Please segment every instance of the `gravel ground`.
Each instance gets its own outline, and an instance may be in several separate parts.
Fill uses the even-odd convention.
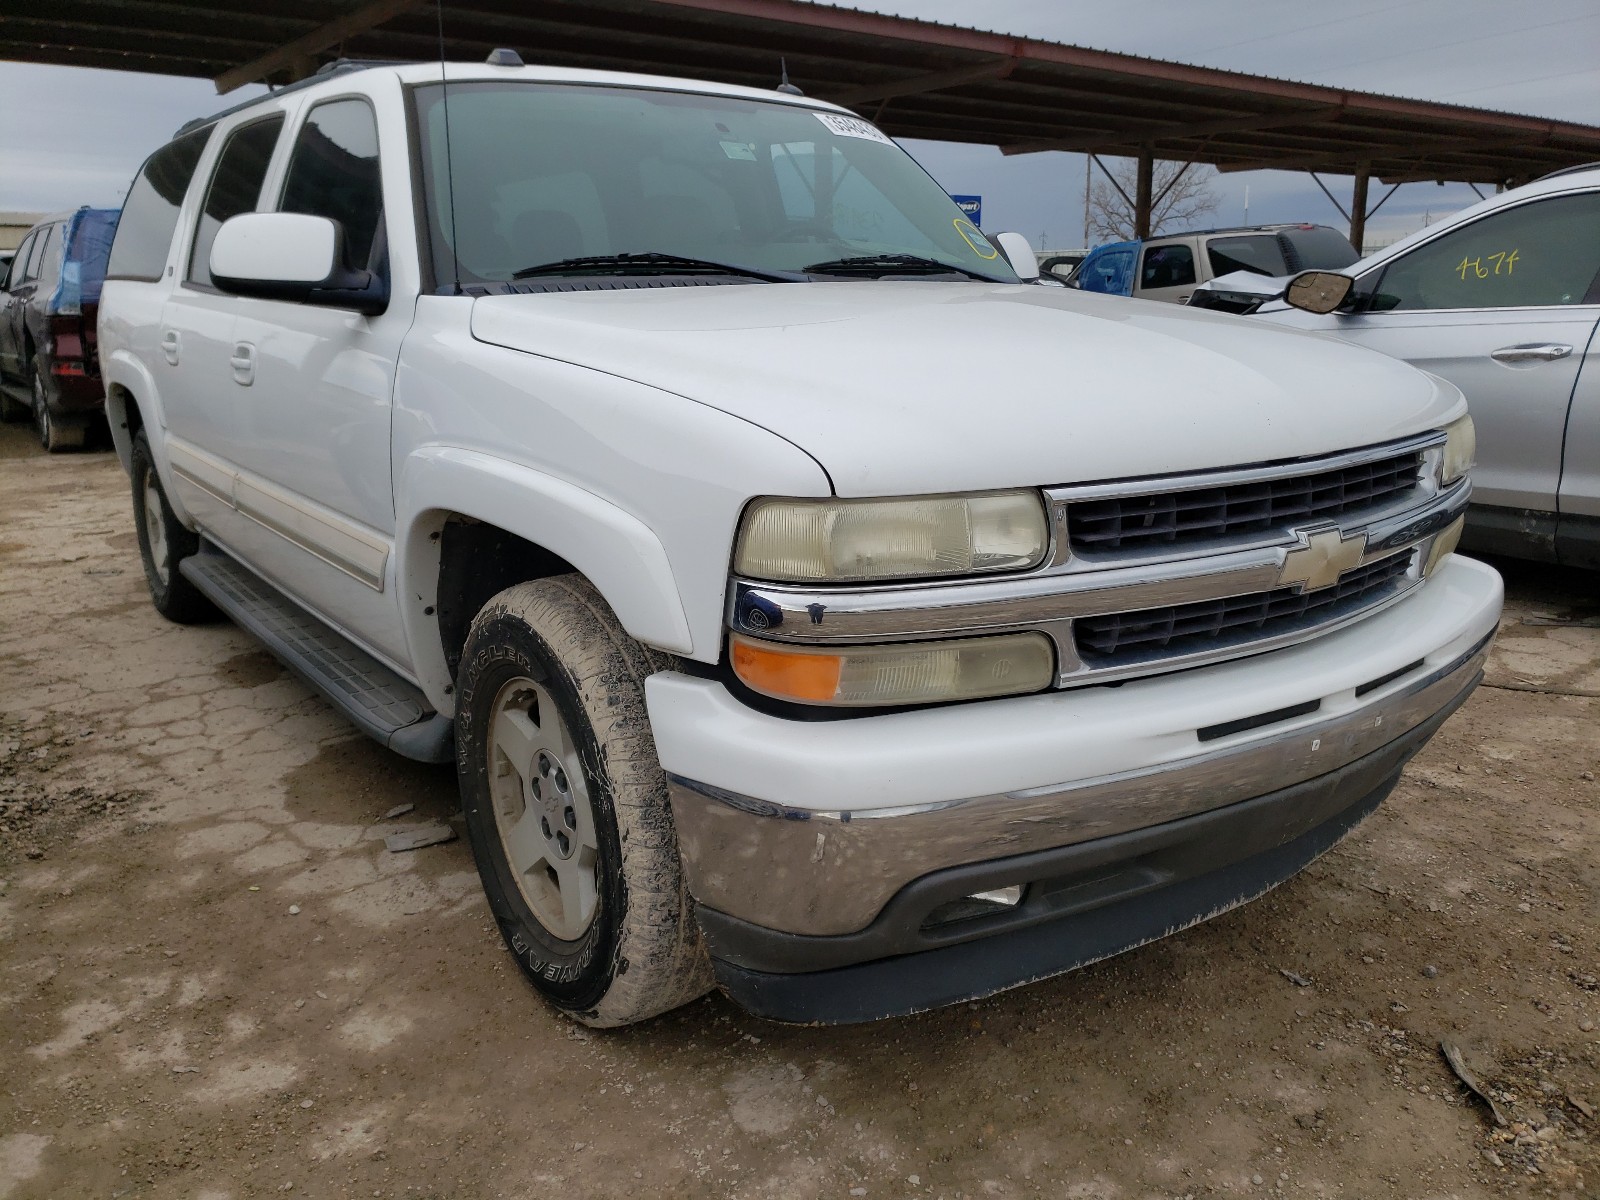
[[[452,772],[408,763],[364,740],[235,628],[168,626],[147,604],[124,479],[109,453],[44,457],[17,426],[0,429],[0,1048],[0,1197],[384,1196],[1071,1197],[1087,1200],[1235,1196],[1443,1197],[1600,1195],[1600,815],[1595,708],[1600,692],[1600,604],[1592,577],[1505,563],[1512,599],[1485,686],[1413,763],[1391,801],[1341,846],[1262,901],[1112,962],[977,1004],[874,1026],[819,1031],[766,1025],[714,996],[640,1027],[598,1035],[542,1007],[499,947],[463,840],[392,855],[381,836],[406,823],[457,820]],[[1500,1129],[1444,1065],[1439,1041],[1455,1042],[1510,1123]]]

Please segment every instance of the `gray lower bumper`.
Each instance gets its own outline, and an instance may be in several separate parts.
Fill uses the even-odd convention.
[[[890,812],[816,812],[786,808],[672,777],[669,788],[689,888],[702,908],[773,932],[831,939],[865,931],[905,887],[938,871],[1089,843],[1226,808],[1315,779],[1323,779],[1389,746],[1409,745],[1411,735],[1458,705],[1478,682],[1487,653],[1488,639],[1455,661],[1409,680],[1375,681],[1382,698],[1335,718],[1125,775]],[[1262,714],[1263,728],[1275,716],[1286,722],[1305,714]]]

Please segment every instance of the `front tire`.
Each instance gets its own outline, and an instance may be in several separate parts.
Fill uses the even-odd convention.
[[[666,788],[645,712],[643,680],[665,661],[627,636],[597,591],[575,576],[519,584],[495,596],[474,619],[458,672],[456,759],[468,830],[483,885],[503,937],[525,975],[549,1002],[586,1024],[606,1028],[640,1021],[693,1000],[712,988],[712,976],[681,870]]]
[[[154,607],[161,615],[178,624],[196,624],[215,620],[219,614],[211,602],[178,570],[182,559],[199,552],[199,537],[180,523],[166,498],[144,429],[134,435],[130,456],[135,525],[140,554]]]

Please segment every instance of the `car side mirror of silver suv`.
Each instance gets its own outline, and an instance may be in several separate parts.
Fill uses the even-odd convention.
[[[1284,294],[1284,301],[1293,307],[1317,314],[1327,314],[1335,311],[1346,302],[1355,282],[1350,276],[1330,271],[1312,270],[1300,273],[1289,282]]]
[[[353,309],[373,316],[387,308],[387,287],[381,276],[367,269],[350,267],[345,263],[344,232],[339,222],[323,217],[282,212],[240,214],[222,223],[212,243],[209,266],[214,284],[223,291],[246,296]]]

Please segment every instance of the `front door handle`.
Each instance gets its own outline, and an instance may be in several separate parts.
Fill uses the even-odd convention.
[[[178,365],[180,357],[180,337],[176,331],[170,330],[164,334],[161,343],[161,348],[164,356],[169,365]]]
[[[240,342],[235,345],[229,361],[235,381],[243,386],[249,386],[253,383],[255,363],[255,353],[253,345],[247,342]]]
[[[1557,361],[1570,356],[1573,350],[1572,345],[1548,343],[1531,343],[1503,347],[1492,352],[1490,357],[1499,362],[1509,364],[1543,361]]]

